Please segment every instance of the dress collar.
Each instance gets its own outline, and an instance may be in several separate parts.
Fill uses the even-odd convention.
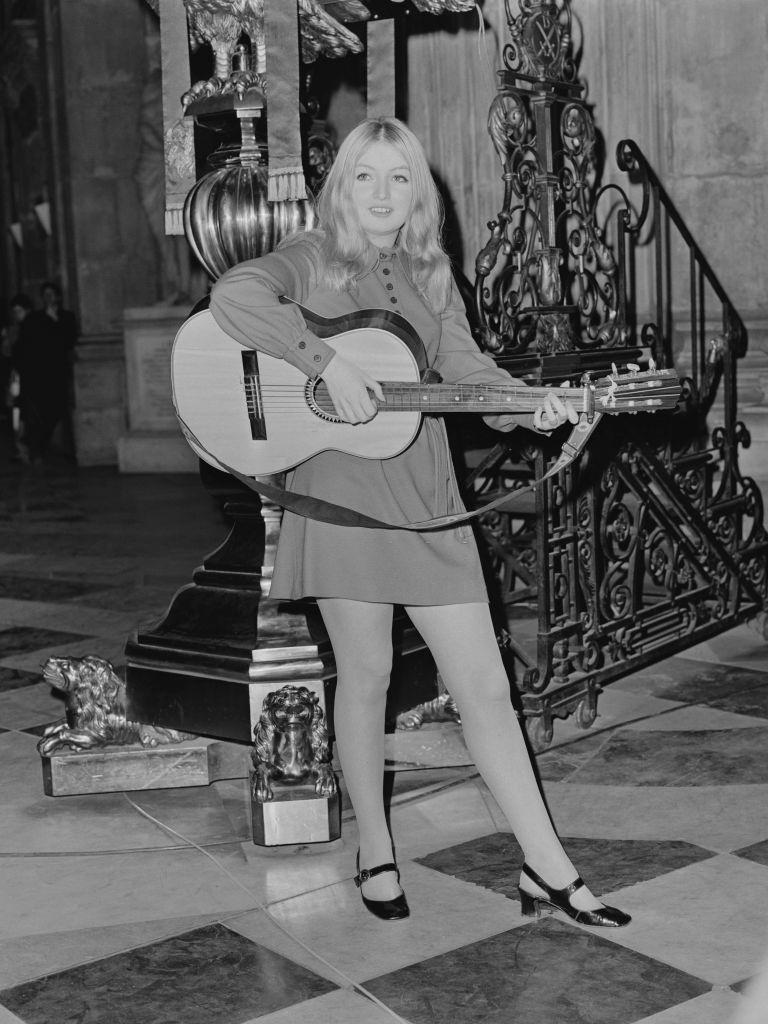
[[[405,259],[401,251],[397,246],[389,247],[372,247],[368,251],[368,260],[362,273],[358,275],[357,280],[360,280],[374,272],[378,268],[380,264],[389,262],[397,258],[404,268],[406,265]]]

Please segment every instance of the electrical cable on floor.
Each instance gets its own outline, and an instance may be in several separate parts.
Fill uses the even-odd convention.
[[[142,808],[124,792],[123,795],[128,802],[141,815],[158,826],[166,832],[199,851],[211,860],[232,882],[246,893],[254,902],[255,908],[264,913],[277,928],[345,982],[351,989],[355,990],[378,1006],[400,1024],[412,1024],[403,1018],[362,985],[352,979],[287,928],[270,912],[268,907],[260,901],[257,895],[245,885],[217,858],[196,842],[180,833]]]

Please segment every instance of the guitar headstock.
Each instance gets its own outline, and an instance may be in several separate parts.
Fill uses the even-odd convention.
[[[590,385],[594,391],[595,410],[610,413],[624,413],[653,412],[675,408],[680,397],[681,387],[677,373],[674,369],[658,369],[652,364],[648,370],[642,370],[635,364],[629,364],[626,371],[620,373],[614,363],[610,374],[594,381]]]

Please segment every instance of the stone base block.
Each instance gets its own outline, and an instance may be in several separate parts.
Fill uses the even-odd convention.
[[[341,808],[339,791],[331,797],[323,797],[316,794],[313,784],[287,786],[276,784],[274,788],[274,798],[266,802],[251,799],[253,841],[257,846],[268,847],[334,842],[341,836]],[[251,773],[251,791],[253,794],[253,773]]]
[[[148,748],[137,744],[104,747],[88,751],[64,750],[41,758],[45,794],[54,797],[111,792],[205,786],[222,779],[246,778],[251,765],[249,745],[199,738],[180,743]]]

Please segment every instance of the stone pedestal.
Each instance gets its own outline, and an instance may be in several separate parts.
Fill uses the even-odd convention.
[[[45,795],[54,797],[148,789],[183,788],[205,786],[220,780],[246,778],[251,764],[250,748],[244,744],[230,743],[203,737],[198,737],[179,743],[146,748],[138,744],[102,747],[84,751],[64,750],[41,757]]]
[[[76,461],[81,466],[114,465],[117,461],[118,440],[125,431],[125,365],[122,336],[116,335],[82,336],[77,344],[74,374],[75,406],[72,419]]]
[[[312,784],[296,785],[275,785],[275,796],[271,801],[261,802],[252,796],[251,806],[253,841],[255,845],[265,847],[282,847],[300,844],[334,842],[341,837],[341,803],[338,791],[331,797],[317,796]],[[251,792],[253,792],[253,774],[251,774]]]
[[[117,459],[120,473],[180,472],[197,472],[198,460],[185,441],[177,423],[172,402],[170,355],[176,333],[186,317],[188,309],[178,306],[154,306],[125,309],[124,316],[125,372],[127,396],[128,430],[117,441]]]

